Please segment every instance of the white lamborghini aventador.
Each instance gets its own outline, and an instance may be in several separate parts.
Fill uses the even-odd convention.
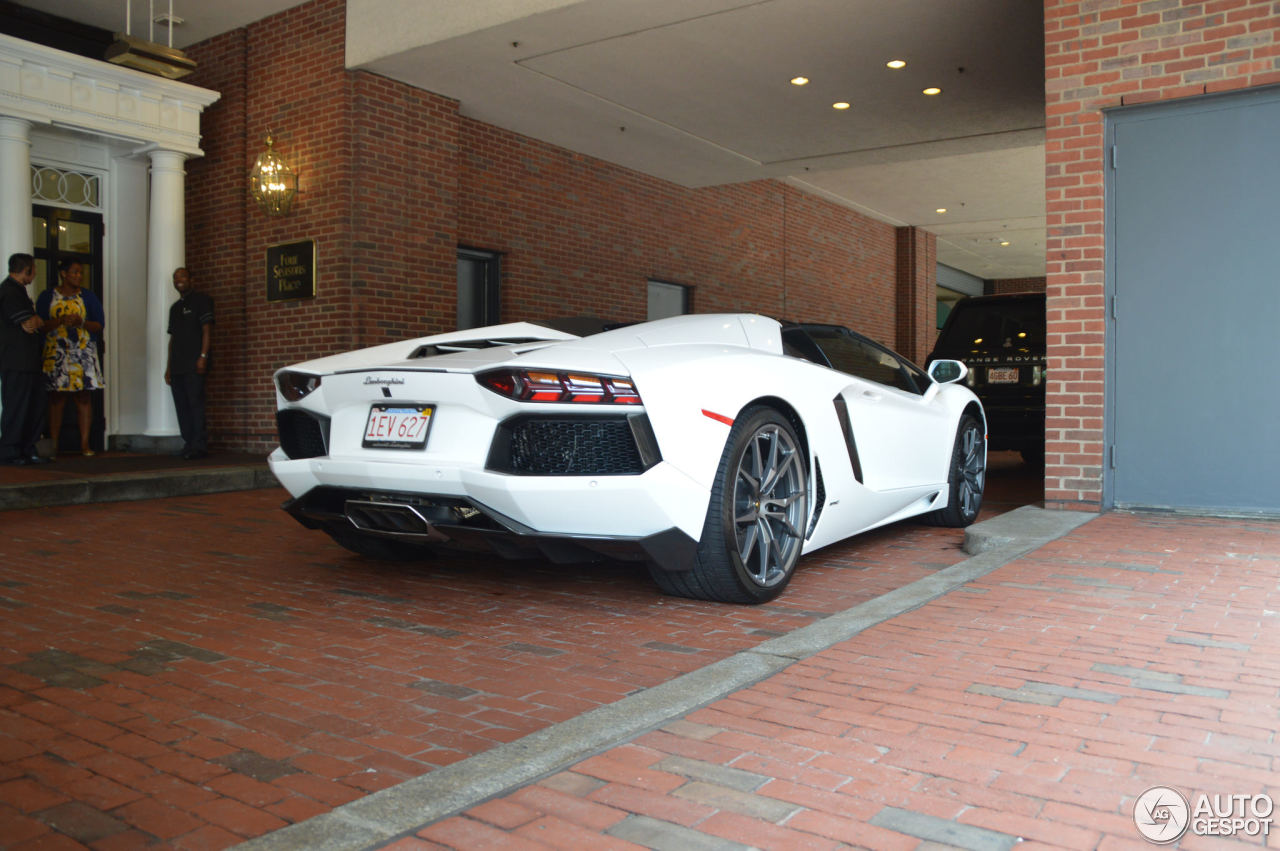
[[[962,526],[973,522],[981,506],[986,466],[985,419],[979,400],[961,382],[966,368],[957,361],[935,361],[928,374],[892,351],[840,326],[783,323],[756,314],[688,315],[612,329],[600,322],[516,323],[425,337],[300,363],[275,373],[280,445],[269,457],[271,470],[293,497],[284,508],[307,527],[322,529],[349,550],[380,558],[425,557],[435,546],[486,547],[502,555],[568,561],[607,557],[644,560],[660,589],[672,594],[726,602],[759,603],[776,597],[789,581],[802,554],[877,526],[918,515],[938,524]]]

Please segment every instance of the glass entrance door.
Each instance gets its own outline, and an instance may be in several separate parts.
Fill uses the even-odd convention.
[[[58,284],[58,264],[66,258],[79,262],[82,269],[82,288],[91,290],[103,302],[103,218],[101,214],[33,204],[32,234],[36,271],[33,286],[37,294]],[[75,403],[70,402],[63,407],[63,424],[48,423],[47,428],[54,437],[58,451],[75,451],[80,448]],[[93,421],[90,444],[96,451],[104,448],[105,420],[103,390],[93,391]],[[105,374],[105,335],[111,330],[106,327],[99,343],[99,357],[104,369],[104,380],[109,381],[111,376]]]

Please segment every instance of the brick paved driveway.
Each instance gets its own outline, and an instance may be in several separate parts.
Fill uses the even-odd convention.
[[[959,531],[901,523],[809,556],[786,595],[765,607],[732,607],[662,597],[641,568],[614,564],[574,567],[451,556],[426,565],[387,565],[351,555],[277,511],[283,492],[267,490],[153,501],[8,512],[0,515],[5,541],[0,575],[0,840],[4,847],[131,848],[156,843],[179,848],[217,848],[263,834],[637,692],[898,587],[962,559]]]
[[[1011,850],[1015,848],[1152,849],[1134,825],[1135,800],[1148,788],[1165,785],[1186,796],[1189,812],[1243,819],[1235,837],[1208,836],[1208,822],[1191,818],[1177,847],[1189,849],[1280,847],[1280,815],[1265,802],[1233,804],[1231,796],[1280,798],[1280,522],[1113,513],[1095,519],[1074,532],[953,591],[791,666],[780,673],[555,775],[424,828],[385,848],[399,850],[499,848],[830,849],[834,848]],[[1152,820],[1151,830],[1172,830],[1176,823]],[[1256,833],[1263,822],[1273,828],[1269,838]]]

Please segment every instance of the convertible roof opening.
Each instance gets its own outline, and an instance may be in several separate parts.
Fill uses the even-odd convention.
[[[532,324],[581,337],[585,337],[627,326],[637,324],[633,322],[621,322],[594,316],[575,316],[571,317],[559,317],[542,320],[531,320]]]
[[[467,351],[531,344],[548,344],[552,342],[537,336],[488,336],[484,332],[497,330],[493,328],[476,328],[474,338],[467,338],[458,334],[449,335],[456,338],[448,341],[421,345],[409,355],[409,359],[420,359]],[[630,322],[619,322],[592,316],[575,316],[528,321],[524,324],[548,329],[582,338],[634,324]]]
[[[465,351],[472,351],[490,348],[511,346],[539,342],[546,342],[535,338],[526,337],[514,338],[502,338],[494,337],[445,343],[421,345],[409,355],[410,359],[425,358]]]

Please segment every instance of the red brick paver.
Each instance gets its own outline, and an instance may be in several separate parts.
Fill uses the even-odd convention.
[[[967,847],[1049,846],[1085,849],[1150,848],[1135,829],[1132,813],[1135,798],[1153,785],[1172,786],[1187,795],[1280,794],[1276,731],[1280,702],[1280,522],[1118,514],[1097,518],[1076,532],[914,611],[895,617],[762,682],[532,786],[422,829],[417,835],[450,848],[465,848],[468,830],[513,830],[548,813],[574,820],[565,798],[601,805],[581,827],[659,845],[687,829],[759,848],[845,847],[917,848],[939,824],[989,832],[952,836],[947,843]],[[1260,838],[1228,840],[1187,834],[1179,847],[1206,848],[1261,844]]]
[[[4,542],[0,581],[0,846],[137,847],[152,843],[184,848],[218,848],[274,830],[663,682],[920,578],[962,559],[959,531],[903,523],[809,556],[783,598],[762,607],[721,606],[660,596],[640,567],[614,564],[567,567],[481,558],[444,557],[425,565],[385,564],[352,555],[278,511],[283,491],[265,491],[0,513]],[[549,810],[509,829],[524,842],[572,841],[578,821]]]

